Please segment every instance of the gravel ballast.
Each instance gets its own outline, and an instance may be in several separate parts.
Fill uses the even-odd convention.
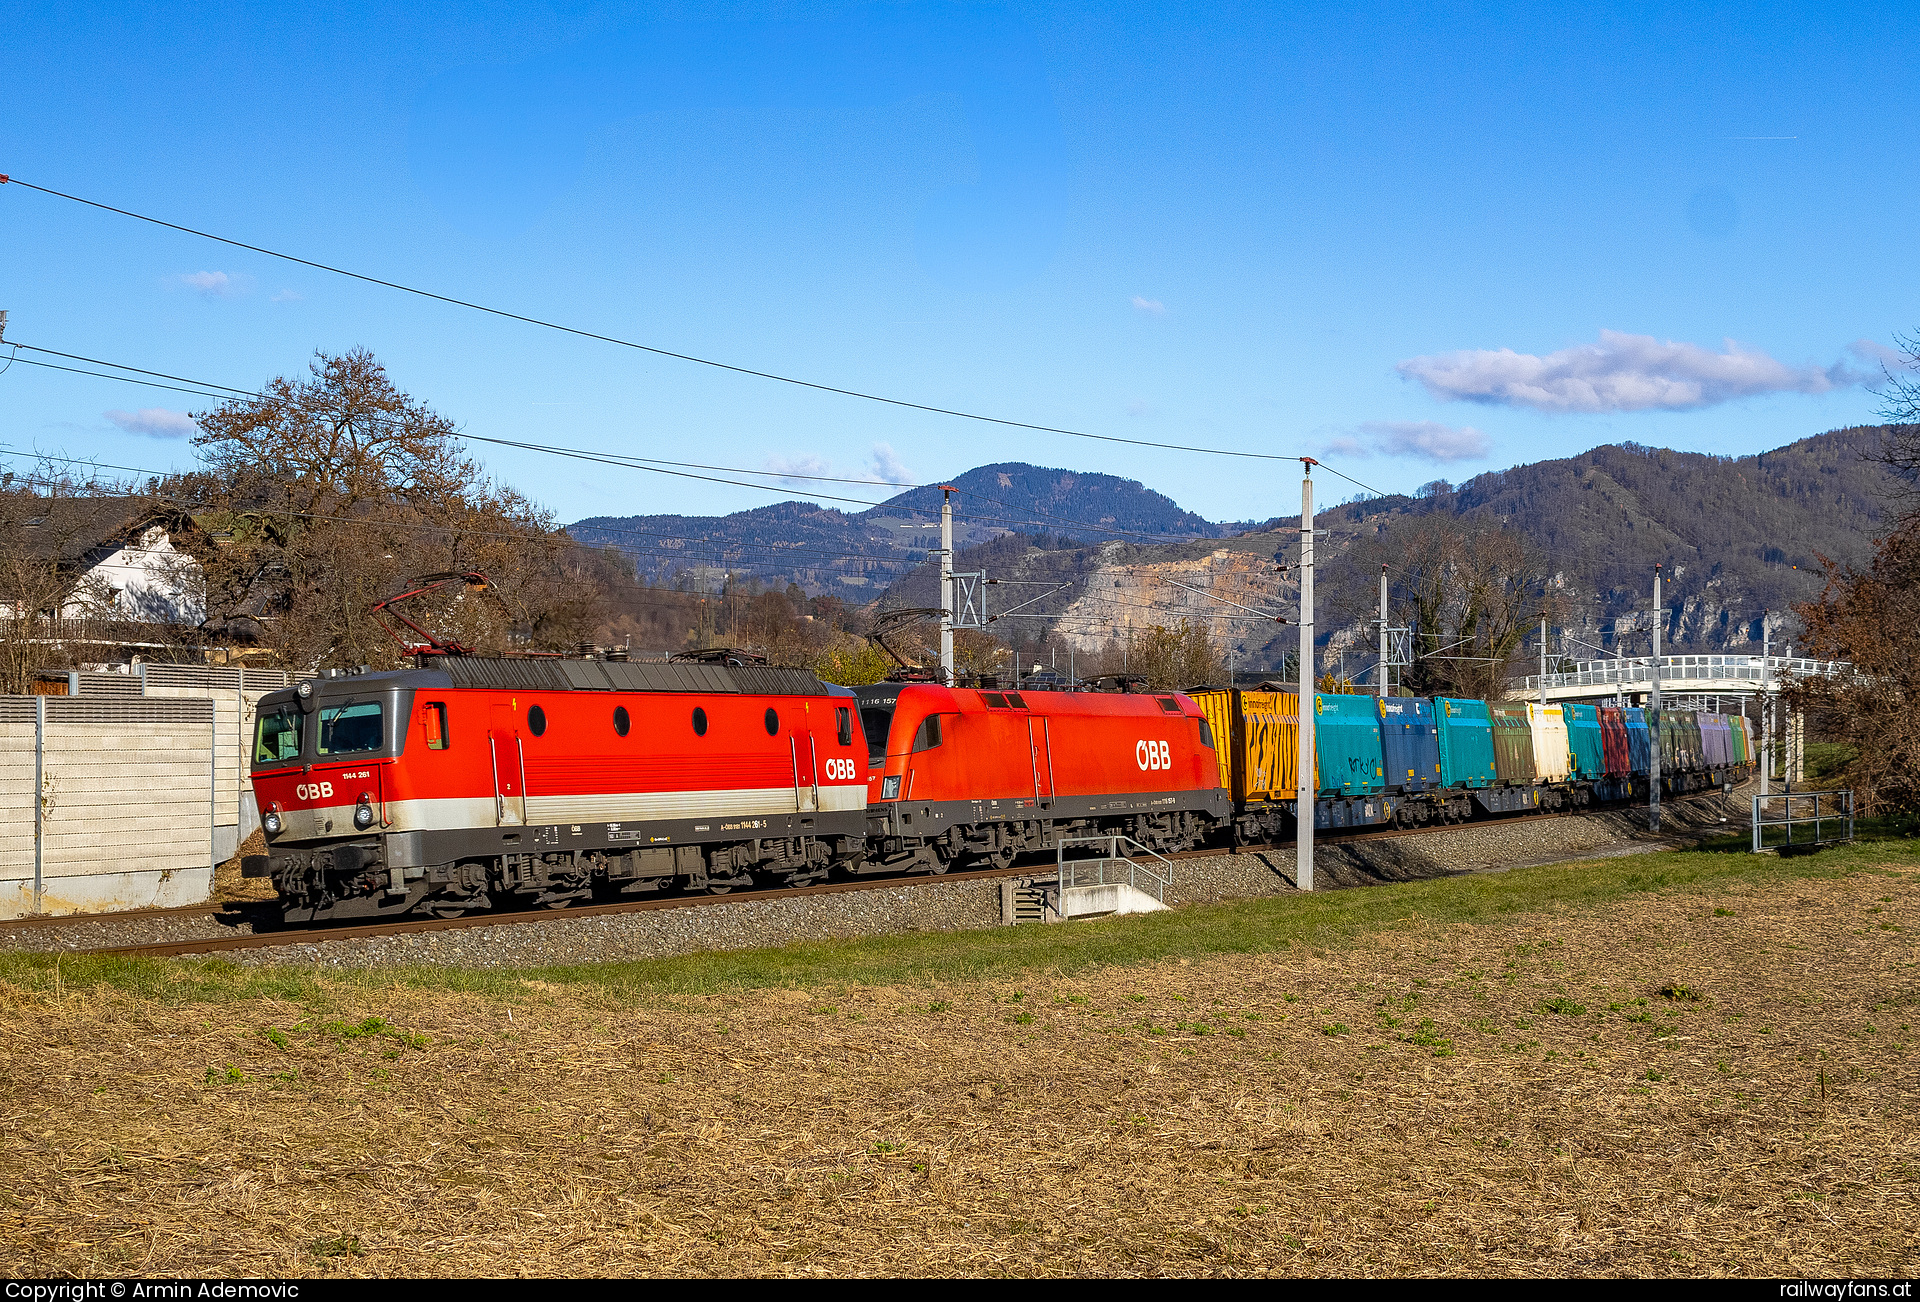
[[[244,965],[306,964],[335,969],[405,966],[512,967],[653,959],[693,953],[904,933],[988,928],[1001,924],[1003,878],[956,881],[924,879],[871,889],[757,899],[749,896],[686,907],[580,917],[558,913],[516,923],[233,951],[225,957]],[[1726,830],[1730,803],[1715,794],[1666,805],[1661,836],[1647,834],[1645,811],[1616,811],[1441,829],[1422,835],[1316,846],[1316,876],[1321,887],[1353,887],[1660,848]],[[1179,906],[1292,892],[1295,854],[1284,849],[1177,860],[1166,903]]]
[[[570,918],[562,912],[526,922],[234,951],[227,957],[249,965],[301,963],[333,968],[396,966],[514,967],[650,959],[703,951],[739,949],[930,930],[968,930],[998,925],[1001,917],[1000,879],[953,881],[928,880],[874,889],[760,899],[744,897],[686,907]]]
[[[92,915],[70,919],[50,918],[0,926],[0,952],[70,952],[223,938],[250,935],[255,931],[250,919],[258,906],[224,911],[215,906],[143,913]]]

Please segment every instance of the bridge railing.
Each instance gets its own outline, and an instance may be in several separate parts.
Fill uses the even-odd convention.
[[[1523,681],[1524,690],[1533,691],[1595,686],[1649,686],[1652,678],[1653,657],[1578,662],[1576,672],[1526,676]],[[1660,685],[1700,682],[1751,683],[1757,688],[1763,679],[1762,658],[1757,656],[1686,655],[1660,657]],[[1794,657],[1766,657],[1764,679],[1773,688],[1794,677],[1839,676],[1851,672],[1851,663]]]

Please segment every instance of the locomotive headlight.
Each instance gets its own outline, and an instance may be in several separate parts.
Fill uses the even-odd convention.
[[[302,698],[307,698],[311,697],[313,690],[313,685],[311,681],[302,681],[296,687],[297,695]]]
[[[283,825],[280,809],[277,804],[270,806],[263,816],[262,823],[264,829],[268,835],[277,835],[281,832]]]
[[[353,817],[354,824],[357,829],[365,830],[373,824],[375,815],[370,802],[371,798],[369,793],[362,793]]]

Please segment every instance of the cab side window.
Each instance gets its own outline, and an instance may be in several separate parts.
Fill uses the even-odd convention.
[[[852,744],[853,736],[852,712],[850,707],[836,707],[836,735],[839,746],[848,746]]]
[[[941,745],[942,739],[940,716],[934,715],[924,719],[915,734],[912,750],[918,752],[929,750]]]
[[[421,707],[421,716],[427,747],[431,750],[443,750],[447,748],[450,740],[446,714],[446,704],[439,702],[428,702]]]

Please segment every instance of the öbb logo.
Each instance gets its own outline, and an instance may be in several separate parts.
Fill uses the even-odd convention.
[[[1136,745],[1136,763],[1143,770],[1167,770],[1171,767],[1169,743],[1165,741],[1140,740]]]
[[[828,781],[856,781],[858,776],[855,761],[848,759],[828,759],[825,763],[825,775]]]
[[[297,785],[295,789],[296,798],[302,800],[315,800],[332,797],[334,793],[332,782],[322,782]]]

